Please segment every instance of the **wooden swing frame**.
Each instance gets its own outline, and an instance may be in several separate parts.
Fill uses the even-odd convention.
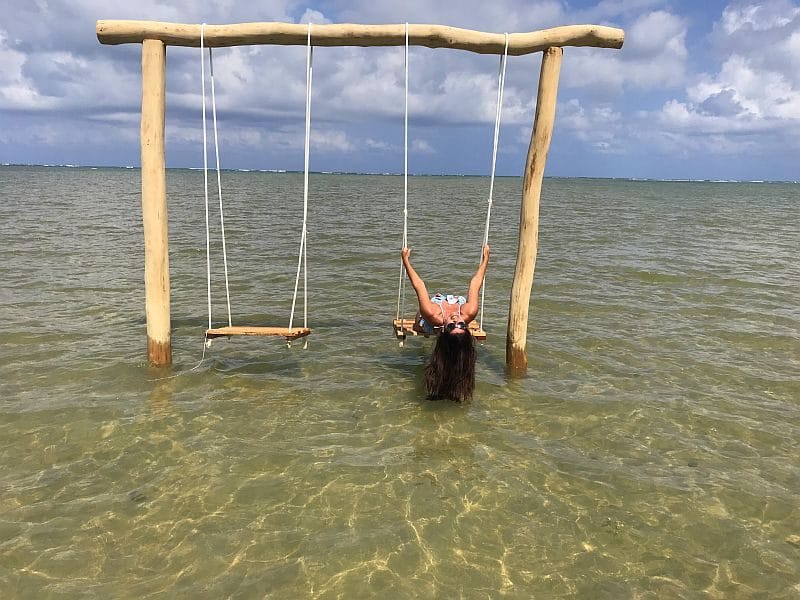
[[[172,363],[165,151],[166,46],[199,47],[202,27],[205,46],[224,47],[255,44],[306,45],[309,26],[302,24],[278,23],[250,23],[223,25],[186,24],[143,21],[99,20],[96,25],[96,34],[101,44],[141,43],[142,47],[141,163],[143,220],[145,244],[145,284],[148,360],[155,365],[167,365]],[[543,175],[552,135],[563,47],[621,48],[624,42],[624,30],[596,25],[573,25],[526,33],[508,34],[508,55],[516,56],[537,52],[543,53],[539,79],[535,117],[523,177],[517,258],[510,300],[506,342],[506,366],[511,375],[523,375],[527,369],[526,342],[529,309],[538,242],[539,208]],[[326,24],[313,26],[313,46],[401,46],[406,44],[406,30],[409,45],[464,50],[482,54],[502,54],[505,48],[506,35],[436,25],[416,24],[381,25]],[[259,335],[256,330],[281,328],[241,328],[252,333],[222,333],[218,335]],[[231,328],[209,329],[213,336]]]

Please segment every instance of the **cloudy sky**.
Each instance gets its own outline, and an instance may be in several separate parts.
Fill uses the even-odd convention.
[[[102,46],[95,37],[96,19],[138,19],[217,24],[253,21],[391,23],[435,23],[493,32],[522,32],[569,24],[592,23],[625,28],[626,40],[623,50],[565,48],[553,143],[547,167],[548,175],[563,176],[800,180],[800,0],[491,0],[350,0],[165,1],[63,0],[0,0],[0,163],[139,165],[140,45]],[[319,48],[315,52],[311,169],[368,172],[402,171],[403,48]],[[302,169],[305,98],[305,49],[301,47],[240,47],[214,51],[223,167],[261,169]],[[486,174],[490,167],[498,58],[454,50],[412,48],[410,59],[411,172]],[[196,167],[202,165],[199,49],[170,47],[167,54],[167,164],[173,167]],[[499,174],[520,175],[530,135],[541,54],[509,58],[498,166]]]

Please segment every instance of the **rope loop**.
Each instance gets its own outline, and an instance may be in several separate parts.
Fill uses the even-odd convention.
[[[307,258],[307,234],[309,179],[311,108],[311,104],[313,73],[313,47],[311,41],[312,25],[309,21],[307,31],[307,58],[306,81],[307,85],[306,94],[305,133],[304,166],[303,213],[302,230],[293,297],[289,321],[289,329],[292,330],[298,292],[301,269],[303,273],[304,287],[304,327],[308,327],[308,297]]]
[[[201,84],[202,90],[203,161],[206,232],[206,259],[208,322],[208,329],[212,328],[211,271],[210,244],[210,225],[209,210],[207,128],[206,101],[206,85],[204,52],[205,48],[205,31],[206,23],[202,23],[200,31]],[[220,224],[228,317],[228,326],[232,325],[227,253],[221,178],[221,169],[216,104],[215,84],[212,48],[208,47],[208,54],[211,96],[211,103],[215,151],[217,188],[219,205]]]
[[[403,217],[403,228],[402,247],[408,246],[408,101],[409,79],[409,25],[406,21],[405,26],[404,69],[404,167],[403,171],[404,175],[404,189],[403,198],[404,202]],[[404,311],[405,289],[405,269],[401,258],[400,265],[400,272],[398,289],[397,308],[396,318],[401,319]]]
[[[487,204],[487,213],[482,248],[488,244],[495,177],[502,109],[505,81],[509,42],[509,35],[506,31],[505,36],[504,52],[500,59],[498,78],[498,86],[496,104],[496,113],[493,142],[491,167],[490,186]],[[483,329],[483,315],[485,295],[485,277],[481,289],[481,297],[479,313],[479,326]]]
[[[202,123],[203,154],[204,193],[206,236],[206,264],[207,286],[207,295],[208,329],[212,328],[211,272],[210,242],[209,207],[208,176],[207,126],[206,105],[205,63],[204,58],[204,35],[205,23],[201,24],[200,39],[201,79],[201,100]]]

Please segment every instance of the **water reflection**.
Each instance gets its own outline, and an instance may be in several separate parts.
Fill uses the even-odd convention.
[[[172,368],[155,368],[151,367],[148,372],[154,379],[149,397],[149,405],[150,413],[154,416],[165,416],[173,410],[171,406],[173,396],[178,385],[177,377],[173,376],[165,375],[165,373],[171,372]]]

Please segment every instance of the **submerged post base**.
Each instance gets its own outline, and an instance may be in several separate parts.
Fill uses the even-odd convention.
[[[154,366],[166,366],[172,364],[172,349],[171,340],[164,342],[155,341],[148,337],[147,343],[148,359],[149,363]]]
[[[525,348],[516,347],[509,341],[507,341],[506,348],[506,370],[509,376],[520,377],[525,376],[527,372],[527,358]]]

